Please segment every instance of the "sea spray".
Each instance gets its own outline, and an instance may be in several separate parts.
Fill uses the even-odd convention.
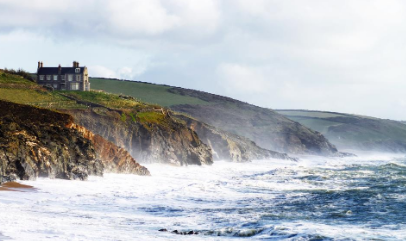
[[[211,166],[174,167],[166,165],[153,164],[146,167],[155,175],[147,178],[133,175],[107,174],[103,177],[90,177],[88,182],[42,179],[22,183],[36,186],[35,190],[24,192],[2,192],[0,196],[0,233],[17,240],[42,240],[48,238],[56,239],[103,240],[190,240],[191,236],[178,234],[171,232],[178,229],[178,233],[194,231],[193,240],[232,239],[239,237],[247,237],[251,239],[298,240],[363,240],[367,239],[406,240],[406,159],[401,156],[378,155],[343,158],[301,157],[298,162],[279,160],[260,160],[249,163],[216,162]],[[158,232],[164,228],[169,232]]]

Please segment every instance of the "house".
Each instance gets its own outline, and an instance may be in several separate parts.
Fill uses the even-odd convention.
[[[90,84],[88,78],[88,72],[87,67],[80,67],[78,62],[74,61],[72,67],[61,67],[61,64],[57,67],[43,67],[43,62],[38,62],[37,77],[37,83],[40,85],[51,87],[56,90],[71,90],[86,91],[90,91]]]

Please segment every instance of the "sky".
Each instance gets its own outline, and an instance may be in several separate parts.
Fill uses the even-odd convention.
[[[395,0],[183,0],[0,0],[0,68],[21,68],[35,73],[38,61],[43,61],[44,66],[71,66],[74,60],[88,67],[91,77],[110,77],[185,87],[227,96],[263,107],[277,109],[298,109],[321,110],[367,115],[387,119],[406,120],[406,1]]]

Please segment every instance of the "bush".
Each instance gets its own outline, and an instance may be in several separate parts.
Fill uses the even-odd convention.
[[[22,69],[15,70],[13,69],[9,69],[5,68],[4,71],[6,73],[16,75],[22,76],[24,78],[30,81],[35,82],[35,81],[30,73],[25,71]]]

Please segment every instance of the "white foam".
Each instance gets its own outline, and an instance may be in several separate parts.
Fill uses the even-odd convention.
[[[259,230],[241,227],[242,224],[261,222],[261,213],[249,211],[265,204],[271,207],[280,200],[281,196],[285,199],[296,198],[307,198],[310,190],[344,190],[353,189],[348,180],[334,177],[336,171],[352,165],[376,165],[394,162],[393,158],[383,158],[379,156],[364,157],[336,158],[331,159],[308,157],[301,158],[298,162],[278,160],[255,161],[251,163],[241,163],[217,162],[212,166],[202,166],[177,167],[155,164],[147,165],[152,177],[117,174],[107,174],[103,177],[90,177],[89,182],[42,179],[35,181],[25,181],[21,183],[35,186],[38,191],[24,192],[0,192],[0,233],[17,240],[42,240],[46,239],[59,240],[190,240],[190,236],[182,236],[156,230],[163,228],[170,230],[219,230],[231,228],[241,236],[255,234]],[[361,238],[380,237],[398,239],[406,238],[405,231],[395,230],[386,235],[387,229],[373,229],[359,225],[346,226],[299,222],[278,223],[289,233],[304,233],[324,235],[328,237],[349,238]],[[194,235],[193,240],[211,240],[214,236]],[[267,230],[250,238],[261,238],[270,234]],[[274,229],[276,224],[262,224],[264,229]],[[367,170],[356,175],[371,175]]]

